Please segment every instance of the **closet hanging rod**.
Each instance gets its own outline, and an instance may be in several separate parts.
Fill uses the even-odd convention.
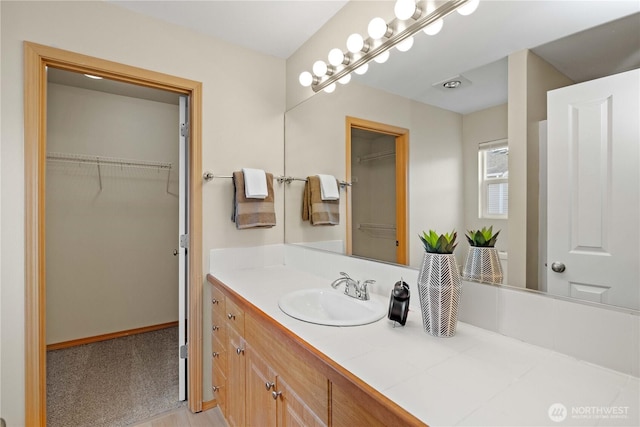
[[[111,157],[95,156],[81,154],[61,153],[51,152],[47,154],[47,160],[74,163],[82,163],[105,166],[110,165],[116,166],[148,168],[163,169],[172,169],[172,163],[152,161],[145,161],[128,159]]]
[[[396,154],[394,149],[389,151],[373,153],[370,154],[357,157],[357,161],[358,163],[362,162],[366,162],[391,157],[395,157]]]

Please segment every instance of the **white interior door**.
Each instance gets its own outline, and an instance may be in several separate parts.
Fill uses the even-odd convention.
[[[638,119],[640,115],[640,70],[635,70],[551,91],[548,95],[548,229],[547,285],[550,293],[637,309],[640,309],[640,213],[640,128]]]
[[[188,122],[189,118],[188,111],[188,96],[180,96],[179,101],[179,121],[180,125],[179,134],[179,216],[178,249],[179,266],[178,270],[179,278],[179,295],[178,299],[179,307],[179,346],[178,350],[179,356],[179,401],[186,400],[186,388],[187,348],[186,344],[187,312],[186,306],[187,298],[188,258],[187,256],[188,244],[188,214],[187,210],[188,206],[188,183],[187,179],[188,175],[188,131],[189,127]]]

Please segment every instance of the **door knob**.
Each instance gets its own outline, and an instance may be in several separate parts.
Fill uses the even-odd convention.
[[[566,265],[560,262],[553,262],[551,266],[552,271],[553,271],[557,273],[561,273],[565,271],[566,269]]]
[[[178,249],[174,249],[173,254],[175,256],[177,256],[179,252]]]

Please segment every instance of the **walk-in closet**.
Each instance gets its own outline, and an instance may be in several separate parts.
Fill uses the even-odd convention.
[[[47,424],[51,426],[122,425],[183,405],[179,398],[179,292],[180,118],[179,95],[172,93],[51,68],[47,70],[46,261]]]

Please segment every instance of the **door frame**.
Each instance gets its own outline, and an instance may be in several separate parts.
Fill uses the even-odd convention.
[[[190,236],[188,292],[188,326],[187,335],[189,347],[187,382],[188,386],[188,406],[192,412],[202,411],[202,294],[203,284],[202,261],[202,203],[201,146],[202,83],[38,44],[24,41],[24,147],[25,169],[25,423],[30,426],[46,426],[46,274],[45,246],[46,132],[46,90],[47,86],[46,67],[50,66],[64,70],[91,74],[119,81],[188,95],[190,100],[189,196],[189,232]]]
[[[408,245],[408,186],[409,130],[404,128],[354,117],[346,116],[346,181],[351,183],[351,154],[352,148],[351,129],[359,129],[395,136],[396,165],[395,163],[396,177],[396,237],[398,244],[396,251],[396,260],[398,264],[408,265],[409,260]],[[346,255],[352,255],[352,233],[353,227],[352,222],[351,201],[349,196],[346,205],[347,224],[346,229]]]

